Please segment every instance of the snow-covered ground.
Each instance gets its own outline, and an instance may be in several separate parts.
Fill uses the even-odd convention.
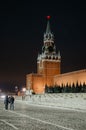
[[[58,93],[54,94],[49,94],[37,95],[33,95],[30,97],[29,95],[25,97],[26,98],[22,101],[27,101],[25,102],[38,105],[43,105],[56,107],[73,109],[82,110],[86,110],[86,93]],[[20,97],[16,97],[16,99],[21,100],[22,100],[22,99],[21,95]]]
[[[21,96],[16,96],[15,99],[15,107],[14,111],[9,110],[11,109],[6,110],[2,109],[4,108],[4,104],[2,98],[0,101],[0,130],[30,130],[28,129],[33,130],[86,130],[86,93],[59,93],[55,94],[48,94],[38,95],[26,96],[24,100],[23,101]]]

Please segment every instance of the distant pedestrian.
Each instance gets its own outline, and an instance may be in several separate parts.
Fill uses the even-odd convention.
[[[10,103],[10,99],[11,97],[9,95],[8,99],[8,103]]]
[[[10,110],[14,110],[14,100],[15,100],[13,96],[11,96],[10,99]]]
[[[7,110],[8,110],[8,106],[9,102],[8,96],[7,94],[4,100],[5,108]]]
[[[25,100],[25,95],[22,95],[22,100]]]
[[[32,91],[30,89],[29,93],[30,99],[32,96]]]

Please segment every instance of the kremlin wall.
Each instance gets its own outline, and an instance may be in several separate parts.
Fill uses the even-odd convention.
[[[63,84],[65,87],[68,83],[69,86],[72,86],[74,82],[75,86],[78,82],[78,86],[79,85],[81,84],[82,86],[85,82],[86,85],[86,69],[84,70],[75,71],[67,73],[54,76],[54,84],[56,84],[60,86]]]
[[[61,74],[61,58],[60,51],[56,52],[56,47],[54,41],[54,36],[52,32],[51,32],[49,19],[48,18],[46,30],[44,34],[44,38],[43,41],[44,43],[42,47],[42,53],[40,54],[38,54],[37,61],[37,73],[33,73],[29,74],[26,75],[26,86],[27,90],[32,90],[34,93],[39,94],[43,93],[45,92],[45,88],[46,84],[48,86],[55,86],[56,84],[60,86],[65,85],[67,84],[71,86],[73,84],[77,85],[76,84],[78,81],[78,84],[82,84],[83,86],[84,82],[86,85],[86,70],[81,70],[67,73]]]

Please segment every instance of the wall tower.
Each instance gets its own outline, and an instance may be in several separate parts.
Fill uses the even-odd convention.
[[[40,54],[38,54],[37,63],[37,73],[43,75],[44,79],[44,85],[52,86],[53,84],[53,76],[60,74],[60,65],[61,61],[60,50],[57,54],[56,51],[56,47],[54,43],[54,35],[51,31],[50,26],[50,16],[47,16],[47,25],[46,30],[44,34],[43,43],[44,43],[42,47],[42,53]]]

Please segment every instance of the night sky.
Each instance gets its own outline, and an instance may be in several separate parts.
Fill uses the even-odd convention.
[[[56,3],[53,1],[43,1],[32,3],[28,0],[29,1],[20,1],[16,0],[14,1],[10,1],[6,0],[8,1],[2,1],[2,3],[0,3],[0,84],[4,83],[8,83],[12,85],[18,85],[22,86],[25,85],[26,81],[26,74],[34,72],[35,73],[36,73],[37,63],[37,59],[38,53],[41,53],[43,42],[43,36],[46,29],[47,20],[46,16],[49,15],[51,16],[50,22],[51,30],[54,34],[55,38],[55,43],[57,51],[60,50],[61,55],[62,59],[61,64],[61,73],[63,73],[77,70],[84,69],[86,68],[86,6],[85,2],[81,2],[69,1],[61,0]]]

